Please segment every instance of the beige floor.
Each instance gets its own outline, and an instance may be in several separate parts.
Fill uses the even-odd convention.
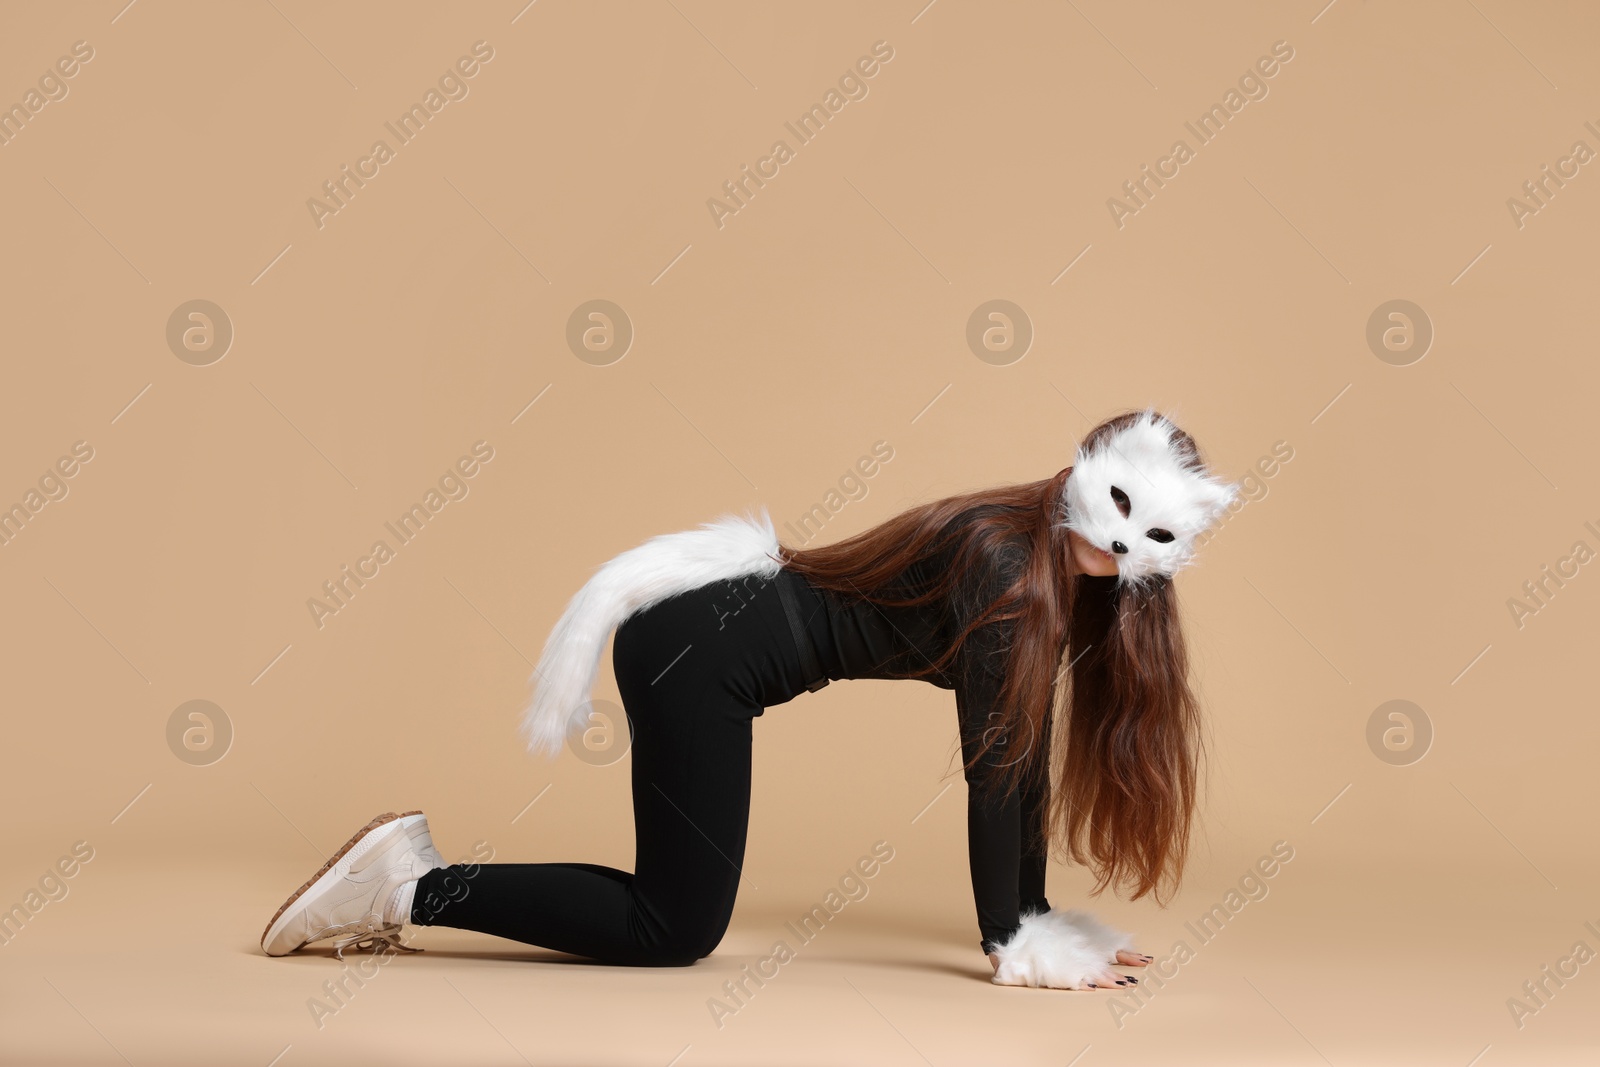
[[[800,943],[783,927],[807,902],[768,912],[743,903],[733,928],[715,955],[688,969],[640,970],[599,967],[478,935],[435,929],[413,931],[420,954],[355,963],[351,979],[326,951],[269,960],[252,943],[291,871],[140,867],[112,862],[85,868],[72,896],[46,907],[0,955],[0,1025],[7,1064],[541,1064],[1069,1064],[1186,1063],[1207,1064],[1594,1064],[1600,1055],[1595,1026],[1600,983],[1585,967],[1518,1030],[1505,1003],[1522,981],[1596,935],[1546,906],[1551,893],[1529,869],[1502,864],[1506,884],[1464,879],[1449,897],[1419,894],[1405,879],[1341,879],[1304,850],[1270,882],[1268,896],[1247,903],[1208,944],[1183,928],[1212,902],[1197,888],[1163,913],[1137,905],[1106,903],[1105,914],[1134,920],[1146,949],[1160,957],[1182,938],[1194,955],[1140,995],[999,988],[989,983],[968,940],[966,911],[912,919],[872,894],[847,906],[811,943]],[[778,938],[797,948],[793,958],[740,1004],[721,988],[764,957]],[[343,977],[348,992],[336,1002],[322,987]],[[714,1016],[711,1002],[737,1008]]]

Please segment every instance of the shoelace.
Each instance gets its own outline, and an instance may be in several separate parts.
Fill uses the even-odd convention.
[[[345,949],[366,950],[375,955],[380,951],[379,944],[383,945],[385,951],[406,952],[419,952],[423,950],[404,944],[400,939],[402,926],[390,923],[378,925],[368,920],[325,931],[313,940],[319,940],[343,932],[333,943],[333,956],[343,962]]]

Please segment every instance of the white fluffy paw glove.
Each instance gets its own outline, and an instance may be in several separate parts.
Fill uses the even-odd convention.
[[[995,984],[1072,989],[1100,987],[1115,983],[1118,977],[1108,967],[1116,963],[1117,950],[1131,950],[1131,936],[1109,928],[1087,913],[1073,910],[1061,911],[1053,908],[1046,912],[1023,915],[1018,931],[1005,943],[995,947],[999,965],[992,980]]]

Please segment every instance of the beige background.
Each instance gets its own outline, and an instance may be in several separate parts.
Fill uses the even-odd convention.
[[[1594,245],[1600,178],[1591,162],[1519,228],[1506,202],[1581,141],[1600,151],[1599,12],[1584,3],[1005,4],[739,5],[687,0],[617,4],[340,5],[107,2],[9,6],[0,40],[0,103],[19,102],[78,40],[94,54],[0,151],[6,379],[0,428],[0,503],[19,502],[77,441],[94,455],[0,552],[6,699],[2,905],[17,903],[80,840],[94,856],[0,953],[0,1060],[21,1063],[1054,1063],[1593,1063],[1600,974],[1587,965],[1519,1028],[1506,1002],[1581,942],[1600,951],[1594,828],[1596,582],[1586,565],[1519,628],[1506,602],[1600,527],[1592,450]],[[913,682],[837,684],[760,719],[747,875],[732,930],[715,956],[688,970],[646,972],[557,963],[525,946],[433,929],[318,1028],[307,1003],[339,969],[324,953],[270,961],[254,940],[282,897],[374,812],[423,807],[449,859],[484,841],[498,860],[632,862],[627,762],[532,761],[514,737],[532,663],[566,599],[603,559],[648,537],[758,504],[793,522],[880,440],[895,456],[823,529],[831,540],[941,494],[1055,473],[1100,418],[1150,402],[1174,414],[1224,474],[1241,478],[1281,441],[1292,451],[1181,579],[1211,750],[1196,862],[1172,908],[1104,898],[1092,906],[1162,956],[1278,840],[1295,858],[1136,1014],[1114,1012],[1110,995],[997,988],[976,948],[950,695]],[[896,851],[870,889],[720,1029],[707,1005],[879,839]],[[495,457],[321,629],[306,605],[479,440]],[[1254,100],[1119,229],[1106,205],[1281,40],[1294,50]],[[494,57],[320,229],[306,205],[479,40]],[[593,298],[622,307],[636,335],[621,361],[595,367],[567,348],[567,318]],[[997,367],[967,348],[967,318],[993,298],[1020,305],[1035,333],[1025,357]],[[1393,698],[1420,706],[1435,734],[1424,759],[1397,767],[1368,748],[1368,717]],[[1396,298],[1420,305],[1436,334],[1423,359],[1395,367],[1367,345],[1368,318]],[[192,366],[167,346],[168,317],[192,299],[216,303],[235,332],[223,359]],[[191,766],[168,747],[168,718],[197,698],[220,706],[235,734],[222,760]],[[880,40],[894,55],[809,145],[784,130]],[[719,229],[706,202],[782,137],[795,158]],[[1082,905],[1085,872],[1053,867],[1051,900]]]

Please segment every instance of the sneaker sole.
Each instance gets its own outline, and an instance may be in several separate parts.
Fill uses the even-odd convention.
[[[261,945],[264,951],[274,928],[287,911],[321,880],[361,841],[374,831],[392,822],[423,814],[419,810],[400,813],[387,812],[376,817],[354,835],[308,880],[283,903],[266,926],[261,937]]]

